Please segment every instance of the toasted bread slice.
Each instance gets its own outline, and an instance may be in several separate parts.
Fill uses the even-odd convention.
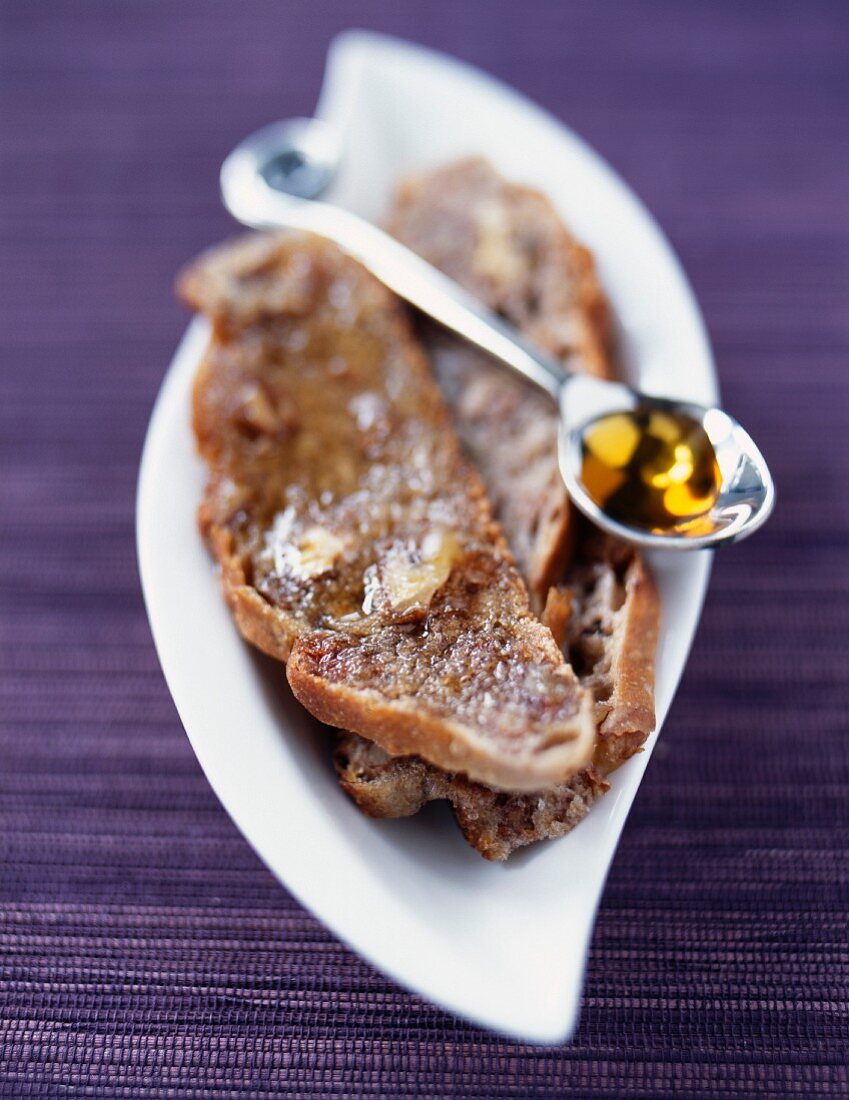
[[[607,781],[592,767],[584,769],[568,783],[545,791],[523,794],[500,792],[460,775],[451,775],[417,757],[391,757],[374,744],[355,734],[342,732],[338,738],[333,759],[343,788],[367,815],[378,818],[394,818],[411,816],[432,800],[448,800],[466,840],[484,857],[491,860],[504,860],[516,849],[538,840],[562,836],[584,817],[593,801],[608,789]]]
[[[591,757],[595,734],[591,697],[581,687],[549,631],[531,612],[528,596],[477,476],[462,454],[445,407],[401,306],[379,283],[328,243],[299,235],[256,237],[210,253],[190,268],[179,283],[184,299],[213,320],[214,336],[195,383],[194,425],[199,449],[210,470],[199,523],[221,567],[224,592],[245,638],[285,662],[294,694],[318,719],[360,733],[392,755],[418,754],[439,767],[500,789],[534,790],[570,779]]]
[[[660,621],[660,602],[655,582],[641,555],[631,546],[594,530],[584,521],[577,537],[578,551],[561,584],[551,589],[541,620],[548,625],[572,663],[583,685],[593,696],[598,735],[593,763],[605,775],[639,751],[655,724],[654,693],[654,667]]]
[[[609,312],[589,253],[570,236],[548,199],[537,192],[505,181],[486,161],[475,156],[407,180],[399,186],[387,226],[395,236],[473,292],[571,370],[580,370],[602,377],[612,377]],[[452,405],[460,438],[482,476],[495,511],[539,612],[550,588],[562,575],[574,542],[570,534],[573,511],[556,466],[557,422],[548,399],[459,341],[428,330],[428,349],[440,385]]]

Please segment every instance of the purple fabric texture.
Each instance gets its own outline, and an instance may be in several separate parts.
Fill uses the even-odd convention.
[[[842,3],[586,3],[431,0],[427,3],[27,3],[0,7],[0,235],[2,239],[0,413],[0,1094],[5,1096],[210,1097],[728,1097],[849,1095],[849,688],[846,673],[849,619],[849,9]],[[138,459],[153,399],[186,320],[170,291],[175,270],[198,250],[233,231],[216,198],[216,168],[229,147],[262,122],[312,111],[329,37],[350,24],[386,30],[462,56],[508,80],[572,125],[612,161],[659,217],[691,276],[715,344],[725,402],[760,440],[780,486],[778,514],[755,540],[720,555],[689,668],[624,835],[597,922],[580,1029],[569,1047],[536,1049],[482,1032],[401,991],[344,948],[293,900],[249,850],[208,787],[175,714],[150,640],[135,564],[133,511]]]

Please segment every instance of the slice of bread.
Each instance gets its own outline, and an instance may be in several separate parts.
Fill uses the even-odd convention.
[[[590,254],[571,237],[548,200],[537,192],[507,182],[482,158],[469,158],[402,182],[387,224],[395,236],[474,293],[570,369],[612,378],[609,313]],[[573,511],[556,464],[557,424],[549,399],[470,348],[433,328],[427,330],[428,349],[440,386],[452,404],[460,439],[482,476],[494,508],[539,612],[544,604],[549,587],[560,578],[573,544],[570,534]]]
[[[654,661],[661,606],[651,575],[636,550],[599,533],[571,512],[556,466],[556,413],[547,400],[464,345],[428,328],[425,342],[466,451],[483,476],[486,489],[542,616],[592,695],[598,732],[595,764],[564,784],[530,794],[504,795],[411,758],[394,759],[350,734],[341,734],[336,762],[343,787],[366,813],[376,817],[406,816],[434,798],[449,800],[466,839],[487,859],[503,859],[521,845],[564,834],[585,815],[594,799],[608,788],[603,776],[639,749],[654,726]],[[547,199],[502,180],[486,162],[473,158],[403,183],[389,222],[393,230],[404,241],[466,285],[573,368],[612,378],[608,315],[589,254],[571,239]]]
[[[655,724],[654,693],[654,667],[660,621],[660,600],[654,580],[641,555],[631,546],[595,530],[582,519],[575,557],[561,583],[551,589],[541,620],[549,626],[580,678],[582,685],[593,695],[597,735],[594,763],[605,775],[639,751]]]
[[[582,689],[547,627],[532,614],[527,593],[476,473],[461,451],[445,406],[400,304],[362,268],[325,242],[292,234],[250,238],[202,257],[181,277],[180,290],[186,301],[212,318],[214,335],[195,382],[194,423],[198,445],[209,471],[199,523],[220,566],[224,591],[241,632],[253,644],[285,662],[294,694],[317,718],[374,740],[388,755],[419,755],[438,767],[496,788],[531,791],[567,781],[590,760],[595,738],[591,696]]]
[[[377,818],[399,818],[415,814],[429,801],[448,800],[466,840],[482,855],[489,860],[504,860],[516,849],[538,840],[562,836],[584,817],[593,801],[608,789],[608,784],[594,767],[584,769],[568,783],[544,791],[522,794],[500,792],[460,775],[452,775],[417,757],[391,757],[378,746],[355,734],[342,732],[337,739],[334,761],[342,786],[365,814]]]

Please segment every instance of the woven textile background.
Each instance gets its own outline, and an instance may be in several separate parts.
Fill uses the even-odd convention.
[[[434,0],[423,2],[25,2],[0,3],[0,1093],[5,1096],[204,1097],[849,1096],[849,685],[849,6],[842,3],[589,3]],[[540,1049],[504,1041],[455,1020],[397,988],[351,954],[296,904],[251,853],[208,788],[171,704],[150,639],[135,564],[133,510],[138,460],[152,401],[186,319],[170,295],[174,270],[200,248],[232,231],[216,197],[216,168],[226,150],[262,122],[312,111],[330,36],[349,24],[384,29],[460,55],[513,83],[581,132],[625,175],[663,223],[692,278],[715,344],[725,400],[760,440],[779,480],[779,512],[755,540],[721,555],[688,671],[627,827],[598,919],[580,1029],[570,1047]]]

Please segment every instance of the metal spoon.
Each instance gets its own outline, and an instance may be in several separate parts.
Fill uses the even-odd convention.
[[[239,222],[257,229],[291,228],[310,232],[334,241],[401,298],[539,387],[557,403],[560,411],[559,467],[568,491],[576,506],[603,529],[646,548],[699,549],[744,538],[761,526],[774,508],[774,483],[762,455],[740,424],[721,409],[645,395],[624,384],[595,379],[581,373],[568,373],[560,363],[530,345],[509,325],[460,286],[377,227],[341,207],[315,201],[330,183],[344,152],[337,131],[318,119],[295,119],[266,126],[243,141],[223,162],[220,179],[223,203]],[[602,416],[639,408],[687,415],[702,426],[713,447],[720,473],[720,488],[712,508],[697,519],[652,529],[621,522],[607,513],[591,496],[582,480],[582,442],[587,428]]]

